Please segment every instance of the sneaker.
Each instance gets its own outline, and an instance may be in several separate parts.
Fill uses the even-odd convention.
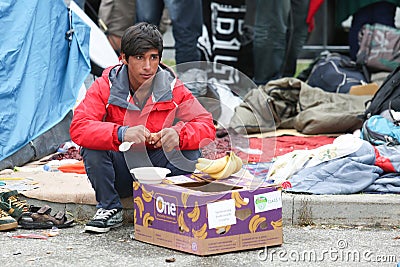
[[[104,233],[108,232],[111,228],[115,228],[121,226],[122,226],[123,218],[123,210],[121,209],[114,209],[108,210],[101,208],[99,209],[98,209],[92,220],[87,223],[85,227],[85,231],[91,232]]]
[[[14,218],[18,220],[21,216],[23,212],[28,212],[30,208],[30,207],[26,201],[23,201],[18,198],[18,192],[15,190],[9,191],[11,190],[7,190],[5,191],[0,191],[0,209],[1,209],[6,212]]]
[[[0,231],[10,230],[13,229],[17,228],[18,224],[17,221],[6,212],[4,210],[0,209]]]

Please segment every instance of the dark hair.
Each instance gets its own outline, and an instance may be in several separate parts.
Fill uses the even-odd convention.
[[[126,59],[128,60],[129,56],[140,55],[151,49],[157,49],[160,57],[161,58],[163,50],[163,43],[162,34],[158,30],[156,26],[146,22],[140,22],[126,29],[122,37],[121,42],[121,52],[125,54]]]

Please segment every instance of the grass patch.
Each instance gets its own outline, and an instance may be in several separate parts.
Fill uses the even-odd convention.
[[[294,76],[295,77],[296,77],[304,70],[308,68],[308,67],[311,63],[311,61],[306,61],[302,60],[297,62],[296,72]]]
[[[311,61],[312,60],[298,60],[296,69],[296,73],[295,73],[294,77],[296,77],[305,69],[310,65]],[[162,59],[162,62],[166,65],[172,67],[176,65],[175,59]]]
[[[163,59],[162,62],[166,65],[171,67],[176,65],[175,60],[173,59]]]

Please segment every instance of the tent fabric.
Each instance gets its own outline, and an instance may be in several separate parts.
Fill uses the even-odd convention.
[[[60,144],[70,141],[69,128],[72,120],[73,114],[71,110],[63,120],[53,127],[47,131],[31,141],[26,145],[21,148],[15,153],[8,157],[0,161],[0,171],[8,168],[12,169],[17,166],[22,166],[31,161],[40,160],[44,157],[51,154],[56,152],[60,148]]]
[[[59,123],[73,108],[80,88],[90,71],[89,47],[90,29],[75,13],[70,13],[63,0],[34,0],[26,1],[2,0],[0,4],[0,19],[1,23],[0,32],[0,107],[0,161],[16,152],[31,141]],[[72,27],[73,33],[70,39],[66,38],[66,34]]]

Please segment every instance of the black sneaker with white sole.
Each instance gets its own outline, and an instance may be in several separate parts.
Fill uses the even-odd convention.
[[[114,209],[108,210],[101,208],[99,209],[98,209],[92,220],[88,222],[85,226],[85,231],[89,232],[104,233],[108,232],[111,228],[115,228],[121,226],[122,226],[123,220],[123,210],[121,209]]]

